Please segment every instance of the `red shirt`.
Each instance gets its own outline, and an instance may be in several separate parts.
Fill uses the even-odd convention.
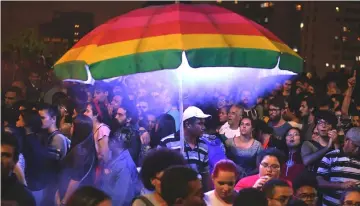
[[[235,191],[239,192],[241,190],[245,188],[249,188],[253,187],[253,186],[258,179],[260,178],[258,174],[250,176],[249,176],[241,179],[235,186]],[[292,187],[292,183],[290,181],[286,180],[285,181],[290,185],[288,186]],[[283,178],[282,180],[284,180]]]

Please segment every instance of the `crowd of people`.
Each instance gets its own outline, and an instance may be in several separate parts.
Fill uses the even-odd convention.
[[[338,71],[329,74],[322,79],[309,75],[300,75],[284,80],[274,82],[271,88],[261,91],[248,83],[229,82],[210,90],[184,90],[183,99],[184,110],[180,111],[178,99],[179,95],[171,80],[157,77],[155,72],[125,77],[113,82],[97,82],[93,85],[57,81],[51,76],[33,68],[21,79],[14,78],[3,86],[1,149],[1,202],[23,206],[49,206],[110,205],[121,206],[182,205],[186,206],[205,205],[219,206],[228,205],[250,206],[321,205],[334,205],[353,206],[360,205],[360,110],[359,91],[356,86],[356,71],[350,74]],[[180,129],[185,134],[181,142]]]

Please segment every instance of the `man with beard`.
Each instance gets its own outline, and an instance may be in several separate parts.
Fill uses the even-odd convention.
[[[260,119],[263,117],[261,116],[260,116],[258,112],[255,108],[256,105],[253,103],[255,103],[255,99],[253,96],[251,91],[249,90],[244,90],[241,92],[241,96],[240,99],[241,103],[244,107],[243,115],[244,117],[248,117],[252,119],[253,120]]]
[[[307,96],[309,97],[305,97],[301,102],[300,108],[299,109],[302,120],[303,126],[301,131],[301,135],[304,139],[305,140],[311,140],[312,138],[312,133],[315,127],[315,118],[314,114],[315,110],[315,101],[313,97],[311,96]]]
[[[134,135],[132,135],[130,139],[124,140],[124,148],[128,149],[129,152],[132,158],[136,165],[138,165],[139,157],[141,149],[141,144],[139,132],[139,127],[137,123],[137,118],[136,109],[135,107],[127,106],[120,106],[117,110],[115,116],[114,123],[112,131],[115,131],[114,136],[116,137],[120,135],[119,130],[120,132],[123,127],[128,127]]]
[[[220,128],[219,133],[220,134],[225,135],[226,138],[231,139],[235,137],[236,136],[240,136],[240,128],[239,128],[243,113],[244,110],[242,106],[234,104],[230,109],[230,110],[228,113],[228,121]]]
[[[333,129],[336,126],[337,120],[334,114],[329,111],[320,111],[316,116],[316,121],[317,123],[316,128],[319,134],[319,138],[318,141],[310,140],[304,142],[301,149],[301,154],[303,163],[308,169],[310,171],[316,172],[318,166],[319,166],[321,158],[328,152],[334,149],[334,146],[337,147],[337,135],[338,137],[337,131]]]
[[[269,112],[270,120],[268,124],[268,125],[274,129],[274,133],[275,137],[281,140],[284,136],[286,132],[287,131],[292,127],[289,123],[284,120],[282,116],[284,114],[285,110],[285,103],[283,98],[281,97],[277,97],[269,101]]]

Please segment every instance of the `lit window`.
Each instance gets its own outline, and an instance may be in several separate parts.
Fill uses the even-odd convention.
[[[294,47],[293,50],[294,52],[298,52],[298,51],[297,47]]]
[[[237,4],[238,4],[238,0],[235,0],[234,3]]]
[[[336,12],[339,12],[340,11],[339,7],[336,7]]]
[[[74,35],[77,36],[79,35],[79,32],[75,32]]]
[[[355,57],[356,61],[360,61],[360,60],[359,56],[356,56],[356,59]]]
[[[333,64],[332,63],[332,68],[335,69],[335,65]]]
[[[337,40],[340,38],[337,36],[334,37],[336,41]]]
[[[301,4],[297,4],[296,6],[296,10],[299,11],[303,10],[302,9],[302,8]]]
[[[327,66],[325,67],[329,67],[329,63],[324,64]]]
[[[343,42],[346,42],[347,41],[347,37],[345,36],[343,36],[342,39]]]
[[[78,39],[74,39],[74,42],[78,42]]]
[[[346,67],[345,64],[341,64],[340,67],[341,68],[345,68]]]
[[[75,28],[79,28],[80,25],[76,24],[74,26]]]
[[[260,7],[262,8],[266,8],[270,6],[269,2],[263,2],[265,3],[261,3]]]
[[[356,39],[359,41],[360,41],[360,36]]]
[[[217,0],[217,3],[221,3],[221,0]]]
[[[301,23],[300,26],[300,28],[303,28],[304,27],[304,23]]]
[[[344,32],[347,32],[348,30],[346,26],[344,26],[343,29]]]
[[[265,17],[264,22],[267,23],[268,23],[268,17]]]
[[[274,4],[273,2],[269,2],[269,6],[271,7],[275,5]]]

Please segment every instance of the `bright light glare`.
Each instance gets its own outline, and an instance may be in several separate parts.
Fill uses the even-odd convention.
[[[329,63],[324,64],[327,66],[325,67],[329,67]]]
[[[304,27],[304,23],[301,23],[300,26],[300,28],[303,28]]]

